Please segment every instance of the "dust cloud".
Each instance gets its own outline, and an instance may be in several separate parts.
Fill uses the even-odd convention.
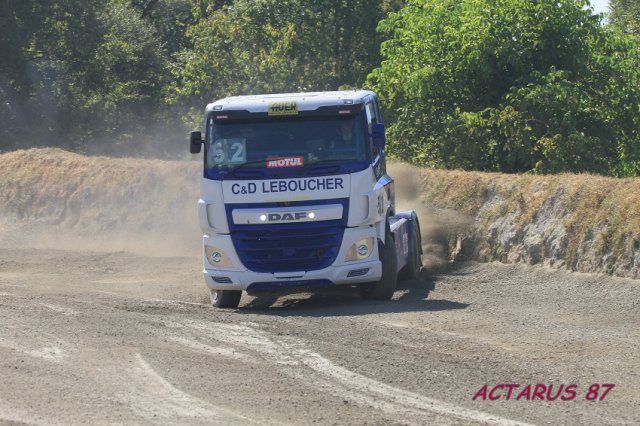
[[[198,223],[197,201],[199,197],[199,180],[201,165],[199,161],[170,161],[129,158],[91,157],[50,148],[11,152],[0,155],[0,223],[0,247],[76,250],[105,252],[124,251],[153,256],[200,256],[201,234]],[[470,222],[455,211],[433,209],[423,200],[429,183],[420,169],[403,163],[391,163],[388,172],[395,179],[397,210],[415,210],[419,216],[423,245],[423,263],[428,270],[435,271],[445,268],[449,261],[449,248],[456,235]]]
[[[429,272],[437,272],[447,268],[450,258],[450,249],[455,243],[456,237],[470,227],[471,219],[453,210],[435,208],[427,204],[424,196],[429,184],[420,168],[405,163],[393,162],[388,164],[388,173],[395,180],[396,211],[414,210],[418,216],[421,232],[423,253],[422,257],[423,267]]]
[[[198,224],[197,205],[201,164],[195,161],[171,161],[100,157],[88,157],[56,149],[32,149],[25,151],[16,151],[0,155],[0,169],[4,170],[0,178],[0,247],[98,251],[102,252],[125,251],[154,256],[191,256],[200,254],[201,234]]]

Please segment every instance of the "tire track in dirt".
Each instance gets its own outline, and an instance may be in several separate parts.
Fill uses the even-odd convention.
[[[433,420],[433,415],[438,416],[441,421],[449,421],[453,418],[469,422],[498,425],[523,425],[527,424],[488,413],[470,409],[461,406],[431,398],[398,388],[367,377],[336,364],[319,354],[305,348],[304,342],[298,340],[279,338],[271,334],[243,324],[229,324],[187,320],[182,325],[224,344],[237,347],[249,352],[260,354],[264,361],[288,367],[295,367],[297,370],[286,370],[296,378],[314,384],[323,390],[335,393],[337,390],[346,398],[360,405],[368,406],[392,414],[402,414],[410,417],[405,418],[408,424],[424,424],[426,419]],[[182,335],[182,343],[190,348],[201,344]]]
[[[200,259],[158,258],[131,254],[2,249],[5,268],[0,274],[0,300],[0,365],[4,381],[0,387],[0,424],[6,421],[51,424],[110,423],[175,424],[248,423],[244,418],[300,424],[519,424],[511,419],[542,423],[575,424],[635,424],[637,417],[639,292],[637,282],[518,266],[469,264],[435,277],[386,303],[360,301],[353,295],[289,296],[261,305],[248,298],[239,311],[211,310],[197,268]],[[596,382],[616,383],[616,390],[604,401],[592,403],[583,399],[567,402],[471,401],[473,395],[483,383],[498,384],[511,379],[519,383],[577,383],[582,389]],[[61,348],[62,359],[45,361],[42,356],[57,356],[42,349]],[[107,276],[111,282],[96,285]]]
[[[161,420],[194,419],[206,419],[207,424],[258,424],[257,422],[247,417],[212,404],[175,387],[161,376],[140,354],[136,353],[131,366],[111,372],[116,379],[119,389],[115,394],[120,401],[128,406],[137,414],[147,419],[155,421]]]
[[[197,352],[215,356],[225,357],[230,359],[248,362],[257,362],[257,360],[253,357],[237,350],[233,348],[221,347],[216,347],[180,336],[171,336],[167,339],[185,347],[186,347]]]
[[[35,425],[44,424],[43,420],[35,417],[31,414],[18,410],[7,402],[0,398],[0,424],[17,425]]]
[[[21,318],[19,314],[21,309],[13,305],[23,302],[23,296],[15,294],[3,295],[2,293],[1,297],[9,297],[12,299],[11,304],[6,304],[0,305],[5,307],[12,306],[11,310],[4,312],[0,312],[0,325],[0,348],[5,349],[34,358],[57,363],[61,362],[73,352],[73,347],[57,335],[41,330],[36,333],[30,331],[31,323]],[[42,302],[40,306],[51,309]],[[34,309],[33,305],[30,309]]]
[[[163,377],[139,352],[131,353],[118,347],[97,348],[90,346],[72,346],[59,337],[46,332],[35,335],[27,332],[31,323],[7,314],[0,330],[0,352],[7,350],[36,359],[55,363],[58,374],[73,373],[89,378],[94,391],[105,398],[120,411],[131,412],[140,420],[172,424],[179,423],[199,423],[228,425],[265,424],[233,411],[208,402],[179,389]],[[232,348],[216,348],[174,336],[168,339],[182,346],[214,356],[224,356],[243,361],[252,361],[251,357]],[[39,410],[31,412],[12,406],[11,402],[0,399],[0,421],[33,424],[41,423]],[[61,317],[75,317],[88,314],[87,308],[94,311],[97,306],[83,308],[79,299],[72,307],[63,302],[49,303],[40,302],[32,305],[42,310],[46,310]],[[49,413],[44,423],[66,423],[53,413]],[[175,301],[167,301],[166,305],[177,306]],[[41,362],[37,368],[46,368]],[[16,340],[16,336],[20,336],[20,344]]]
[[[43,346],[37,345],[37,347],[31,348],[16,343],[12,340],[0,337],[0,348],[3,348],[27,355],[31,357],[53,362],[61,362],[66,356],[66,354],[61,347],[51,345]]]
[[[120,390],[116,395],[143,417],[151,419],[155,417],[164,418],[173,418],[177,417],[190,418],[205,418],[218,417],[219,413],[217,409],[206,402],[192,396],[176,388],[160,376],[144,359],[140,354],[136,353],[134,359],[134,365],[118,374],[125,376],[127,380],[119,380],[119,383],[125,383],[125,389]]]

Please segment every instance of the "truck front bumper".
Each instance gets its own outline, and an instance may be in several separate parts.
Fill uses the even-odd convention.
[[[376,281],[380,279],[382,272],[382,266],[379,260],[355,262],[346,265],[334,266],[319,270],[281,273],[259,273],[248,271],[241,272],[221,270],[204,269],[203,273],[207,286],[212,289],[221,290],[244,290],[250,293],[257,293],[269,291],[323,288],[335,285],[348,285]]]
[[[346,228],[338,256],[331,266],[318,270],[266,273],[250,271],[243,267],[235,252],[229,235],[204,235],[204,245],[217,247],[228,256],[230,267],[226,268],[214,268],[205,256],[204,268],[203,273],[206,285],[211,289],[220,290],[242,290],[252,293],[256,293],[272,291],[300,291],[330,287],[336,285],[346,285],[378,281],[382,274],[382,265],[378,257],[378,243],[375,237],[375,229],[371,227]],[[344,261],[348,249],[357,241],[369,237],[374,237],[374,246],[371,254],[368,258],[358,261]]]

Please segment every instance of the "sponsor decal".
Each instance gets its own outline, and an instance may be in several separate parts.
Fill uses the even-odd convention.
[[[266,168],[276,168],[299,167],[304,166],[304,156],[293,156],[291,157],[268,157],[266,160]]]
[[[266,194],[271,193],[277,193],[313,191],[336,190],[343,190],[345,187],[345,183],[342,177],[320,177],[318,178],[311,178],[292,180],[276,180],[256,182],[240,183],[233,183],[231,186],[231,192],[235,195],[253,194],[260,193]]]
[[[293,101],[286,102],[276,102],[268,104],[268,116],[283,115],[298,115],[298,109],[297,102]]]

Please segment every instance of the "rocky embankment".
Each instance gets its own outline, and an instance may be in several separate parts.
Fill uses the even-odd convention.
[[[640,179],[617,179],[598,176],[565,174],[551,176],[515,175],[456,171],[442,171],[422,169],[410,172],[415,178],[419,175],[420,202],[431,208],[431,218],[447,232],[450,256],[453,260],[470,259],[481,261],[521,262],[568,269],[572,271],[605,273],[623,277],[640,278]]]

